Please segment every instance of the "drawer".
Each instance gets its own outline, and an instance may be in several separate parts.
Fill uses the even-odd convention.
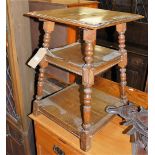
[[[35,124],[35,129],[36,139],[37,149],[38,155],[50,155],[48,154],[53,155],[81,155],[81,153],[76,150],[75,149],[71,147],[71,145],[66,143],[64,140],[50,132],[46,129],[38,124]]]

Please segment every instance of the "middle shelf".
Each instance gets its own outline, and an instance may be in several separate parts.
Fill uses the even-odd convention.
[[[83,95],[83,90],[82,85],[79,85],[75,83],[71,85],[56,93],[45,98],[40,101],[39,111],[46,116],[57,123],[58,124],[79,138],[82,130],[82,115]],[[96,87],[92,87],[92,97],[91,124],[91,128],[90,130],[93,136],[96,132],[113,116],[105,111],[105,109],[108,105],[118,106],[122,103],[120,103],[120,99],[110,95],[100,90]]]
[[[46,58],[46,59],[49,63],[64,69],[77,74],[80,75],[82,75],[82,67],[83,67],[85,63],[84,58],[84,44],[82,44],[78,42],[74,43],[63,47],[61,48],[52,49],[47,53]],[[94,57],[93,55],[94,60],[93,64],[94,68],[94,75],[96,75],[108,69],[117,64],[121,61],[121,55],[119,51],[104,47],[96,45],[95,44],[94,51]]]

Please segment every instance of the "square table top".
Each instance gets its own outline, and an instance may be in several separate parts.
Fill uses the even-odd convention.
[[[136,20],[143,18],[143,16],[136,14],[127,13],[123,12],[113,11],[100,9],[84,7],[79,7],[75,8],[68,8],[51,10],[37,11],[30,12],[25,14],[27,16],[33,17],[54,22],[61,23],[68,25],[76,26],[88,29],[98,29],[115,25],[120,23],[124,23]]]

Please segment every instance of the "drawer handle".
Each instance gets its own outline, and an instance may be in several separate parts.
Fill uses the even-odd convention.
[[[53,151],[57,154],[55,155],[65,155],[64,151],[61,150],[58,146],[54,145],[53,147]]]

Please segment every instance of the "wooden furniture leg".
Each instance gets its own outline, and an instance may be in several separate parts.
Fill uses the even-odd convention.
[[[83,112],[83,125],[82,123],[83,130],[81,133],[81,149],[85,151],[89,150],[89,149],[91,146],[91,135],[90,131],[91,123],[91,96],[92,90],[91,88],[94,83],[94,75],[93,71],[94,69],[92,64],[93,62],[93,55],[94,45],[94,41],[96,38],[96,31],[94,30],[84,30],[83,38],[84,38],[86,44],[85,49],[85,64],[83,68],[82,81],[83,86],[84,84],[84,95]]]
[[[119,35],[118,37],[119,47],[119,51],[121,54],[121,62],[118,64],[120,68],[120,74],[121,84],[120,82],[121,86],[121,96],[122,102],[125,106],[126,105],[128,101],[125,88],[126,84],[127,84],[126,79],[126,74],[127,58],[127,52],[125,48],[125,34],[124,36],[126,29],[126,23],[124,23],[116,25],[116,29]]]
[[[39,109],[38,111],[39,105],[39,99],[40,101],[43,96],[43,85],[45,77],[45,69],[48,65],[48,63],[43,57],[43,59],[39,64],[40,68],[39,71],[39,75],[37,85],[37,91],[36,100],[34,102],[33,107],[33,111],[34,115],[38,115],[39,113]],[[48,49],[49,47],[50,40],[51,38],[51,34],[54,29],[54,22],[44,21],[43,30],[44,28],[45,33],[43,41],[43,47]]]

